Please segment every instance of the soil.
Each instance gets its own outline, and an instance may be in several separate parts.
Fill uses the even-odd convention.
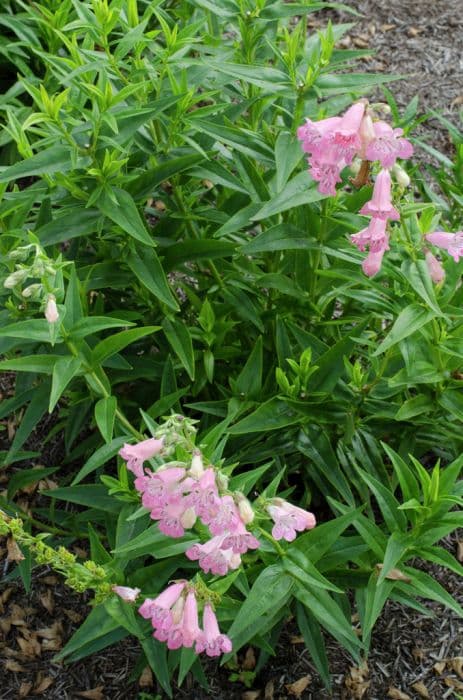
[[[288,698],[307,700],[373,700],[419,698],[442,700],[463,695],[463,620],[435,603],[425,603],[433,618],[389,601],[375,628],[367,667],[353,668],[351,660],[332,639],[326,639],[333,682],[332,694],[325,690],[293,623],[289,620],[279,641],[276,654],[248,688],[242,681],[254,668],[257,650],[246,649],[239,658],[240,668],[232,670],[207,661],[208,690],[200,689],[188,676],[183,687],[175,689],[174,696],[180,700],[282,700]],[[0,700],[37,696],[53,700],[87,698],[95,700],[155,700],[157,689],[148,670],[142,676],[142,685],[131,677],[139,655],[138,642],[129,638],[91,657],[69,665],[57,664],[52,658],[79,626],[89,609],[85,600],[65,587],[53,573],[42,568],[34,571],[31,592],[27,594],[19,582],[7,582],[0,590],[0,656],[4,660],[0,677]],[[407,78],[394,84],[394,94],[401,109],[418,93],[421,112],[437,110],[458,125],[463,98],[462,59],[463,21],[461,0],[351,0],[348,4],[364,16],[356,20],[346,13],[331,10],[314,15],[314,20],[324,26],[329,15],[335,21],[357,22],[344,40],[346,46],[374,49],[375,55],[364,60],[361,70],[406,74]],[[463,605],[463,593],[460,578],[437,566],[426,566],[427,570]],[[424,130],[428,142],[444,151],[449,149],[448,137],[436,120],[430,119]],[[60,453],[59,443],[51,443],[39,462],[45,466],[55,466]],[[459,545],[457,533],[444,544],[456,556]],[[35,434],[38,443],[47,430],[42,423]],[[238,680],[230,681],[232,673]]]

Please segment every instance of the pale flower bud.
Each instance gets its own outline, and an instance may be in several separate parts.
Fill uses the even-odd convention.
[[[410,183],[410,178],[404,169],[399,165],[395,164],[392,170],[392,173],[398,185],[403,188],[409,187]]]
[[[192,459],[190,468],[189,473],[193,478],[199,479],[204,473],[204,467],[201,453],[199,450],[194,452]]]
[[[425,252],[425,257],[428,270],[431,278],[434,283],[437,284],[441,283],[445,278],[445,271],[442,265],[438,259],[427,249]]]
[[[24,280],[28,275],[28,270],[16,270],[7,277],[4,282],[3,286],[8,289],[12,289],[13,288]]]
[[[249,501],[246,497],[239,493],[237,497],[238,505],[238,509],[242,522],[246,525],[251,523],[254,519],[254,512],[252,507]]]
[[[352,162],[349,167],[350,172],[355,176],[357,176],[360,170],[362,162],[360,158],[355,158]]]
[[[216,482],[220,492],[222,492],[227,490],[229,481],[228,477],[224,474],[220,472],[217,472],[216,477]]]
[[[141,592],[139,588],[133,588],[122,586],[115,585],[112,587],[112,591],[117,594],[120,598],[126,602],[134,602],[140,593]]]
[[[194,507],[190,507],[185,510],[180,519],[181,524],[184,529],[188,529],[192,528],[196,521],[196,512]]]
[[[22,296],[25,298],[36,297],[38,293],[40,293],[42,289],[42,285],[38,283],[36,283],[28,286],[22,290]]]
[[[48,297],[47,303],[45,311],[45,317],[49,324],[52,324],[57,322],[59,318],[59,315],[54,295],[50,294]]]

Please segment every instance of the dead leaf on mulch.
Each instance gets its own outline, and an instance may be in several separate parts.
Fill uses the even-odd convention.
[[[250,671],[255,669],[256,663],[256,659],[254,649],[251,647],[249,647],[246,652],[245,657],[242,664],[242,669]]]
[[[44,608],[52,615],[54,608],[54,599],[53,594],[51,589],[47,589],[45,593],[39,595],[39,599]]]
[[[36,682],[32,691],[32,695],[41,695],[54,683],[54,679],[49,676],[44,676],[40,671],[37,675]]]
[[[37,639],[36,635],[29,632],[26,628],[22,630],[24,637],[18,635],[16,638],[16,642],[20,648],[23,655],[29,658],[34,658],[41,655],[41,646]]]
[[[78,623],[82,620],[83,616],[83,615],[71,609],[63,609],[64,614],[72,621],[70,622]]]
[[[461,679],[463,679],[463,658],[462,656],[458,656],[447,660],[447,663],[452,670],[456,672]]]
[[[146,666],[143,670],[142,674],[140,676],[138,683],[140,687],[144,688],[148,688],[153,686],[153,675],[150,667]]]
[[[259,690],[251,690],[243,692],[242,696],[242,700],[258,700],[259,697],[260,699],[261,691]]]
[[[366,661],[365,661],[358,667],[351,667],[348,675],[345,680],[345,685],[352,695],[353,700],[361,700],[370,686],[371,682],[368,678],[369,674],[368,666]]]
[[[274,700],[274,684],[272,680],[268,681],[265,687],[264,694],[264,700]]]
[[[415,683],[411,686],[418,694],[419,695],[426,700],[429,700],[431,697],[428,690],[424,684],[420,681]]]
[[[36,634],[41,637],[48,640],[54,640],[61,637],[63,630],[61,622],[57,621],[50,627],[42,628],[36,631]]]
[[[25,558],[16,542],[12,537],[8,537],[7,542],[7,560],[11,562],[18,562],[24,560]]]
[[[32,688],[33,684],[32,682],[24,682],[20,685],[18,693],[19,697],[20,698],[24,698],[28,696]]]
[[[394,700],[412,700],[410,696],[407,694],[398,689],[391,686],[388,691],[387,696],[388,697],[393,699]]]
[[[305,642],[305,641],[302,635],[298,636],[291,636],[290,640],[291,644],[295,645],[300,644],[304,644]]]
[[[441,675],[445,669],[446,665],[445,661],[437,661],[433,666],[433,670],[439,675]]]
[[[411,578],[398,569],[394,568],[389,571],[385,577],[386,579],[393,580],[404,581],[402,582],[411,583]],[[375,568],[382,571],[383,565],[378,563]]]
[[[12,659],[7,659],[4,665],[5,670],[10,671],[16,673],[23,673],[27,670],[16,661]]]
[[[292,695],[294,695],[297,699],[301,698],[303,692],[310,684],[312,679],[311,675],[307,674],[296,681],[290,684],[286,684],[286,688],[288,692]]]
[[[104,685],[95,688],[84,691],[80,691],[75,693],[80,697],[85,698],[88,700],[105,700],[105,697],[103,693]]]

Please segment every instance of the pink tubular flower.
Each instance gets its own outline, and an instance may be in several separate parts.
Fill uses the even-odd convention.
[[[359,149],[361,145],[360,130],[365,111],[365,102],[356,102],[349,108],[343,116],[340,123],[330,132],[326,135],[328,140],[335,144],[339,159],[343,158],[348,165],[351,162],[355,154]]]
[[[463,231],[455,233],[450,233],[439,231],[438,231],[425,235],[427,241],[438,247],[446,250],[453,258],[457,263],[460,257],[463,257]]]
[[[142,493],[142,503],[144,507],[151,509],[162,505],[168,502],[173,495],[182,495],[183,491],[182,480],[185,475],[185,469],[181,468],[171,468],[167,469],[161,469],[154,473],[150,473],[136,478],[134,484],[136,489]]]
[[[250,549],[257,549],[260,545],[259,541],[250,533],[246,529],[243,523],[239,522],[235,529],[231,532],[227,533],[221,545],[221,549],[231,549],[236,554],[243,554]]]
[[[374,161],[379,160],[382,168],[389,168],[393,166],[398,158],[405,159],[410,158],[413,153],[413,146],[408,140],[402,137],[403,129],[394,129],[388,124],[382,121],[378,121],[373,124],[375,134],[375,138],[367,145],[365,156],[367,160]]]
[[[127,468],[131,471],[138,477],[143,476],[143,462],[159,453],[163,446],[163,439],[158,440],[154,438],[150,438],[133,445],[127,443],[120,449],[119,454],[127,463]]]
[[[168,502],[153,508],[151,511],[151,517],[159,521],[159,530],[164,534],[173,538],[177,538],[183,536],[185,532],[185,527],[191,526],[190,524],[192,520],[191,513],[192,509],[189,507],[185,498],[178,497],[174,497]],[[196,519],[196,515],[193,520],[193,524]]]
[[[235,529],[240,521],[239,511],[232,497],[226,495],[216,501],[215,509],[210,510],[208,519],[204,521],[208,526],[213,535],[220,535],[227,531]]]
[[[391,200],[391,177],[388,170],[382,168],[376,179],[374,186],[372,199],[365,204],[360,210],[360,214],[369,215],[381,219],[385,219],[400,220],[400,213],[393,207]]]
[[[191,589],[188,593],[185,604],[182,621],[182,626],[183,646],[188,648],[193,646],[199,635],[200,631],[198,620],[198,614],[197,603],[194,589]]]
[[[241,560],[239,554],[234,553],[232,549],[220,549],[226,536],[221,535],[215,537],[203,544],[196,544],[189,548],[185,553],[190,560],[198,560],[200,568],[207,573],[211,572],[212,574],[223,576],[230,570],[234,570],[240,566]]]
[[[122,586],[115,585],[112,587],[112,591],[117,594],[120,598],[126,602],[130,602],[131,603],[135,601],[140,593],[141,592],[139,588],[133,588]]]
[[[196,512],[206,525],[216,512],[218,503],[220,502],[216,482],[216,476],[213,469],[209,467],[203,474],[197,482],[192,484],[190,493],[187,497],[187,504],[195,508]]]
[[[313,528],[316,524],[315,516],[311,513],[289,503],[280,498],[276,498],[266,507],[269,514],[275,523],[272,530],[272,536],[277,540],[284,539],[290,542],[296,538],[296,533],[304,530]]]
[[[313,153],[318,147],[323,137],[328,133],[333,131],[341,123],[342,119],[341,117],[332,117],[314,122],[307,118],[305,124],[297,129],[297,136],[300,141],[303,151],[307,153]]]
[[[181,595],[172,607],[171,618],[161,626],[156,627],[153,635],[157,640],[167,642],[168,649],[178,649],[183,646],[183,619],[185,604],[185,598]]]
[[[358,154],[360,158],[365,159],[366,155],[366,150],[368,146],[375,138],[375,132],[373,122],[371,116],[366,112],[362,120],[359,131],[360,141],[361,142]]]
[[[334,147],[332,146],[325,148],[321,153],[316,153],[308,159],[310,167],[309,173],[313,179],[319,183],[318,190],[320,193],[332,196],[336,196],[336,184],[342,181],[340,175],[342,169],[346,166],[346,161],[338,156]]]
[[[371,252],[383,251],[388,249],[388,237],[386,232],[387,220],[373,217],[367,227],[359,232],[351,235],[351,242],[358,247],[359,251],[364,251],[368,245]]]
[[[441,283],[445,278],[445,271],[442,265],[438,259],[427,249],[425,252],[425,258],[428,270],[431,278],[434,283],[437,284]]]
[[[171,607],[179,600],[187,582],[183,581],[172,584],[154,599],[147,598],[138,610],[139,614],[146,619],[150,619],[154,628],[168,626],[172,624],[172,614]]]
[[[229,653],[232,649],[232,645],[231,641],[227,635],[221,634],[219,628],[216,616],[209,603],[206,603],[203,613],[203,623],[204,631],[200,633],[196,641],[195,652],[200,653],[205,651],[208,656],[213,657],[218,656],[223,653]]]
[[[369,277],[376,275],[379,271],[381,267],[382,261],[384,255],[385,249],[380,249],[376,251],[372,250],[371,249],[368,255],[363,262],[362,265],[363,272]]]

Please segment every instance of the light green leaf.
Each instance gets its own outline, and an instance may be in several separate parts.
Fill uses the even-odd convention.
[[[115,416],[117,407],[117,400],[115,396],[111,396],[100,399],[95,406],[95,420],[99,430],[106,443],[110,443],[111,441],[114,427]]]
[[[52,383],[48,410],[50,414],[53,410],[65,389],[74,376],[78,373],[81,367],[81,359],[77,357],[63,357],[56,362],[53,369],[52,378]]]

